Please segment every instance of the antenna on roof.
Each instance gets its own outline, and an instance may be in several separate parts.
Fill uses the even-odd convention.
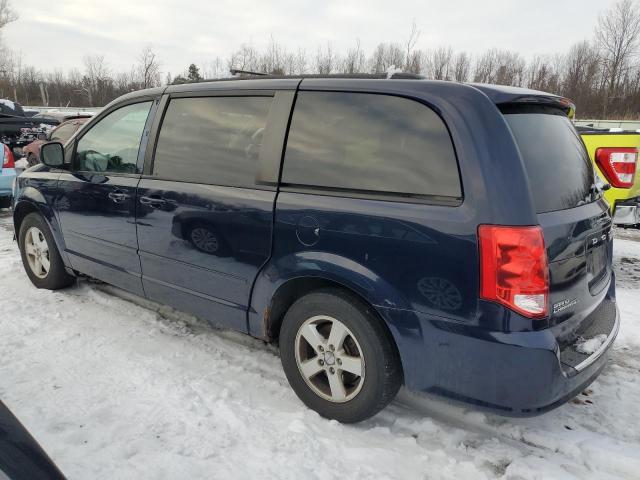
[[[230,69],[230,73],[235,76],[236,75],[246,75],[259,76],[263,76],[267,75],[266,73],[262,72],[256,72],[244,70],[236,69]]]

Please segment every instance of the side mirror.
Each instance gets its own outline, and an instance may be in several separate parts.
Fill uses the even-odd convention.
[[[61,143],[57,142],[45,143],[47,144],[42,145],[40,152],[40,158],[42,163],[50,167],[57,168],[62,168],[64,161],[64,149]]]

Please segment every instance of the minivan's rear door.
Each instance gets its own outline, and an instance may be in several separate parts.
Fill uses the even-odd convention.
[[[613,331],[615,320],[615,307],[610,289],[612,274],[612,242],[611,221],[607,205],[594,186],[594,171],[581,138],[563,110],[549,106],[513,105],[500,106],[521,154],[540,224],[543,229],[549,264],[549,302],[550,322],[563,349],[561,359],[567,367],[577,367],[589,356],[575,351],[576,342],[600,334],[604,340]]]
[[[277,192],[276,186],[285,133],[293,99],[293,92],[272,91],[213,90],[205,92],[178,93],[165,98],[166,105],[153,150],[148,149],[146,172],[137,189],[136,221],[143,286],[147,297],[198,316],[216,325],[247,332],[247,311],[254,279],[271,254],[273,210]]]

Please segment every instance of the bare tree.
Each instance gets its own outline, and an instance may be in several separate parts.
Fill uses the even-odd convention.
[[[324,50],[320,47],[318,49],[316,54],[315,63],[315,73],[322,74],[329,74],[335,72],[337,69],[339,64],[339,60],[337,55],[334,51],[330,43],[327,44]]]
[[[139,88],[149,88],[159,86],[161,81],[160,64],[155,53],[152,50],[151,46],[146,46],[142,51],[138,57],[138,63],[135,71],[137,83],[139,84]]]
[[[404,65],[404,53],[402,47],[396,43],[380,43],[374,51],[369,61],[371,73],[386,73],[391,67],[400,68]]]
[[[105,104],[107,85],[110,81],[109,74],[109,69],[105,60],[104,55],[86,55],[83,60],[85,67],[85,73],[82,90],[87,95],[88,101],[90,106],[101,106]]]
[[[472,58],[467,52],[454,52],[450,46],[440,46],[428,51],[417,48],[420,33],[414,20],[405,41],[398,43],[379,43],[369,56],[358,40],[342,55],[329,44],[323,45],[310,55],[302,47],[291,51],[271,38],[266,47],[260,50],[244,43],[224,57],[216,57],[202,64],[202,73],[209,78],[219,78],[229,75],[227,67],[248,71],[286,74],[360,72],[388,73],[392,67],[442,80],[470,81],[525,86],[573,98],[583,119],[590,116],[640,118],[640,63],[635,55],[640,43],[640,13],[634,0],[621,0],[601,16],[593,41],[584,41],[572,46],[568,51],[525,59],[518,52],[496,49],[488,50]],[[84,70],[42,71],[24,63],[20,54],[0,45],[0,98],[9,98],[25,104],[33,102],[54,105],[101,106],[118,96],[133,90],[160,84],[159,60],[150,47],[144,49],[129,71],[111,72],[103,55],[90,55],[84,58]],[[175,78],[167,74],[167,84],[201,80],[197,65],[193,64]],[[0,0],[0,18],[7,20],[16,16],[8,13],[9,1]]]
[[[427,53],[429,74],[432,79],[439,80],[451,80],[451,71],[453,55],[453,51],[451,47],[439,47]]]
[[[364,52],[361,47],[360,40],[356,38],[356,45],[348,50],[345,57],[342,69],[346,74],[362,73],[366,70],[366,61]]]
[[[467,82],[469,78],[471,67],[471,60],[469,55],[465,52],[459,52],[455,57],[453,61],[453,80],[460,82]]]
[[[225,68],[223,60],[217,56],[215,58],[209,61],[204,63],[203,68],[203,74],[205,78],[210,78],[212,79],[225,77],[229,75],[229,71]]]
[[[18,15],[11,7],[9,0],[0,0],[0,30],[8,24],[18,19]]]
[[[620,86],[620,82],[630,67],[630,60],[636,55],[640,33],[640,13],[637,3],[633,0],[620,0],[608,10],[600,15],[595,31],[595,41],[601,52],[604,71],[604,78],[606,85],[603,101],[603,115],[606,116],[609,102],[615,95]]]
[[[259,71],[258,60],[259,55],[255,48],[247,44],[242,44],[238,50],[231,53],[228,62],[228,66],[229,70],[234,69],[249,71]]]
[[[514,85],[519,86],[523,84],[525,77],[526,63],[522,57],[517,53],[504,50],[492,49],[487,51],[477,59],[474,74],[474,81],[484,83],[494,83],[506,85]]]
[[[413,73],[419,73],[419,69],[417,72],[415,70],[418,65],[420,57],[415,55],[414,48],[418,41],[420,36],[421,32],[417,27],[415,19],[412,22],[411,28],[408,36],[405,42],[405,63],[404,67],[405,71]]]
[[[526,63],[522,57],[518,53],[506,51],[502,51],[498,53],[498,67],[494,82],[503,85],[508,85],[521,86],[523,82]]]
[[[271,74],[281,75],[285,74],[285,58],[287,55],[285,48],[277,43],[271,35],[266,52],[262,55],[259,56],[258,65],[258,71]]]

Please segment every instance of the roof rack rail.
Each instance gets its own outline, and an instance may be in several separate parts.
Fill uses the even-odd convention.
[[[320,79],[324,78],[331,79],[401,79],[422,80],[427,78],[418,74],[399,72],[390,75],[386,73],[354,73],[318,74],[282,75],[269,74],[233,69],[231,69],[230,72],[238,72],[241,76],[223,78],[205,79],[198,82],[188,82],[191,83],[198,83],[222,81],[235,81],[250,80],[258,78],[263,79],[306,79],[304,78]]]
[[[239,69],[230,69],[230,73],[235,76],[236,75],[243,75],[262,76],[266,76],[267,74],[268,73],[261,72],[257,72]]]

